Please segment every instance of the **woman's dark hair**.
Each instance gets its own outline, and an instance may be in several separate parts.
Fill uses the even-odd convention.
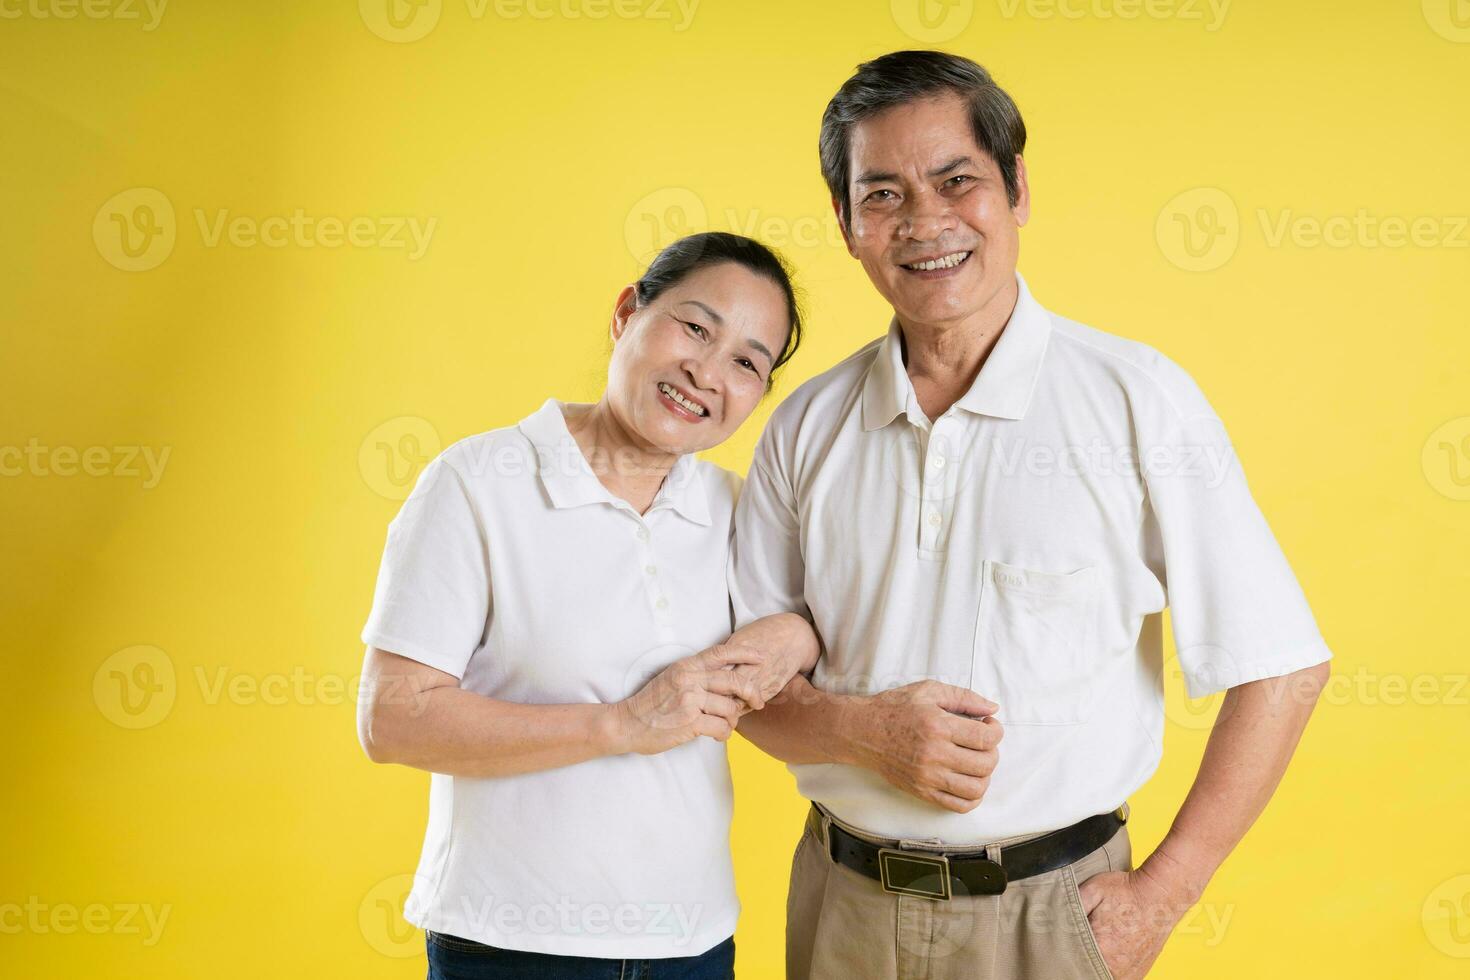
[[[752,238],[725,232],[705,232],[684,237],[663,248],[634,286],[638,307],[645,306],[698,270],[726,262],[733,262],[757,275],[765,277],[780,288],[785,298],[790,329],[784,347],[776,358],[767,381],[767,391],[773,385],[776,370],[790,360],[800,345],[803,328],[800,306],[788,263],[770,248]]]
[[[850,138],[853,125],[887,109],[945,92],[953,92],[967,102],[975,141],[1000,168],[1010,204],[1015,206],[1018,194],[1016,156],[1023,154],[1027,133],[1019,110],[1009,94],[997,85],[985,68],[968,58],[939,51],[908,50],[889,53],[859,66],[828,104],[822,119],[819,143],[821,171],[833,199],[838,202],[843,227],[848,228],[852,209],[847,190],[850,180]]]

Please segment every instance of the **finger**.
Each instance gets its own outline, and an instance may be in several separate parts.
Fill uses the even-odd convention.
[[[960,715],[979,717],[990,715],[996,712],[1000,705],[969,689],[941,683],[937,688],[937,704],[946,710]]]
[[[994,771],[999,762],[999,754],[996,750],[978,751],[955,745],[938,753],[937,762],[946,771],[977,778],[989,777]]]
[[[719,717],[707,714],[702,714],[695,720],[694,727],[697,735],[707,736],[721,742],[727,741],[734,730],[730,723]]]
[[[746,709],[746,704],[739,700],[706,691],[701,709],[705,714],[718,716],[733,726]]]
[[[757,677],[739,670],[735,671],[715,670],[703,675],[705,689],[710,692],[740,699],[753,709],[758,710],[763,707],[766,699],[763,695]]]
[[[923,798],[948,810],[959,813],[969,813],[978,805],[978,801],[963,799],[941,790],[927,789],[920,794]]]
[[[972,718],[955,716],[951,720],[950,730],[952,741],[958,746],[978,751],[994,751],[1001,741],[1004,734],[1004,728],[1001,722],[993,716],[987,716],[983,718]]]
[[[704,670],[711,670],[739,664],[757,665],[763,662],[764,657],[761,651],[753,647],[736,644],[719,644],[693,655],[690,660]]]
[[[940,778],[940,784],[937,789],[962,800],[978,802],[983,799],[988,785],[988,780],[959,772],[944,772]]]

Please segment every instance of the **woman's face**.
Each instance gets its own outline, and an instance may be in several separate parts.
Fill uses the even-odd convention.
[[[732,262],[722,262],[693,272],[642,308],[637,308],[633,286],[625,287],[619,298],[612,325],[614,348],[609,369],[608,400],[614,415],[631,434],[651,447],[677,454],[701,451],[719,445],[744,422],[764,394],[774,361],[786,343],[789,325],[785,296],[779,285]]]

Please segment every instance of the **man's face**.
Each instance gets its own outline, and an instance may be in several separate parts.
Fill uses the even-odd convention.
[[[1011,206],[999,166],[975,141],[966,104],[958,95],[946,94],[890,108],[854,126],[851,136],[849,197],[852,212],[846,236],[850,253],[860,260],[871,281],[905,323],[942,324],[964,320],[1010,292],[1018,259],[1019,229],[1029,218],[1029,196],[1023,163],[1017,159],[1018,198]]]

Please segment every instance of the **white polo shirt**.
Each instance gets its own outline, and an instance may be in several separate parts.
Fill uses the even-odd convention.
[[[617,702],[632,694],[669,663],[726,639],[733,629],[725,573],[739,477],[690,455],[679,458],[645,516],[603,487],[566,427],[560,403],[550,400],[518,425],[466,438],[447,448],[426,467],[389,529],[372,609],[361,640],[457,676],[464,689],[493,698],[527,704]],[[653,958],[699,955],[733,934],[738,912],[729,842],[733,795],[724,744],[703,737],[661,754],[604,757],[557,769],[501,778],[432,776],[427,837],[404,917],[424,928],[510,949],[584,957]]]
[[[826,644],[813,681],[821,689],[865,695],[930,677],[971,689],[999,703],[1005,734],[988,794],[970,814],[953,813],[904,793],[869,770],[834,764],[791,766],[801,792],[852,824],[882,836],[976,843],[1059,828],[1118,806],[1151,777],[1161,756],[1163,722],[1161,610],[1169,604],[1181,670],[1193,697],[1331,659],[1301,590],[1254,501],[1221,421],[1187,373],[1153,349],[1056,316],[1037,304],[1021,277],[1017,307],[970,389],[936,421],[925,418],[903,364],[899,326],[795,391],[775,411],[758,445],[737,512],[730,585],[738,624],[782,610],[808,614]]]

